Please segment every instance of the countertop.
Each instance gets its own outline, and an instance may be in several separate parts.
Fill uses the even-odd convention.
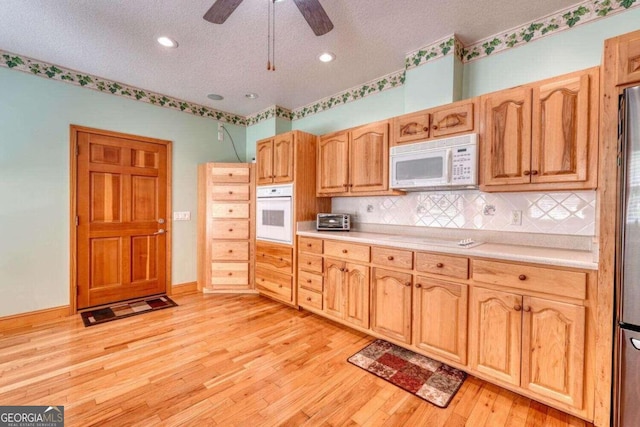
[[[486,243],[473,247],[468,248],[436,245],[428,242],[430,238],[415,236],[356,231],[342,232],[330,231],[298,230],[296,235],[311,237],[344,241],[407,249],[495,259],[533,263],[556,266],[594,270],[598,270],[598,263],[594,261],[593,252],[580,250],[551,248],[497,243]],[[456,242],[455,239],[448,242]]]

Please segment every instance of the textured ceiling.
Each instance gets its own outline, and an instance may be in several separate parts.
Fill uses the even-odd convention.
[[[275,104],[293,109],[403,68],[406,54],[454,33],[465,45],[576,4],[576,0],[453,0],[443,1],[421,0],[320,0],[335,27],[330,33],[316,38],[292,0],[276,3],[275,72],[267,71],[267,16],[268,0],[244,0],[223,25],[212,24],[201,18],[215,0],[1,0],[0,5],[0,48],[15,53],[240,115],[252,114]],[[177,49],[162,48],[155,40],[160,35],[170,36],[180,43]],[[317,60],[317,55],[324,50],[333,51],[338,59],[326,65]],[[211,101],[205,97],[210,93],[219,93],[226,98],[222,101]],[[259,93],[258,100],[245,99],[244,95],[249,92]]]

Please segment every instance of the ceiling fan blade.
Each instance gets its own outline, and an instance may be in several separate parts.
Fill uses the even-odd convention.
[[[316,36],[324,35],[333,29],[333,24],[318,0],[294,0],[296,5],[311,28]]]
[[[212,23],[219,24],[223,24],[231,14],[243,0],[216,0],[216,1],[203,17],[206,20]]]

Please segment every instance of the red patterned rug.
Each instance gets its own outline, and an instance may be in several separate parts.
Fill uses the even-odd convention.
[[[144,299],[122,303],[118,303],[108,307],[81,312],[81,316],[84,323],[85,327],[91,326],[111,321],[144,313],[177,306],[177,304],[167,296],[155,296]]]
[[[348,359],[349,362],[425,400],[441,408],[445,409],[466,378],[465,372],[398,346],[383,340],[377,340],[372,343]]]

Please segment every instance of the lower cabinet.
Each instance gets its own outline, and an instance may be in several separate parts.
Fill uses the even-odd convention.
[[[453,283],[422,276],[416,276],[413,298],[413,345],[428,352],[437,354],[462,364],[466,364],[467,356],[467,321],[468,285]]]
[[[585,307],[577,305],[476,287],[472,291],[470,310],[471,347],[471,368],[498,380],[521,387],[542,396],[553,399],[579,409],[583,407],[585,336]]]
[[[413,278],[412,274],[378,268],[373,268],[371,295],[371,330],[408,344],[411,343],[411,300]]]
[[[325,259],[324,286],[324,304],[323,311],[331,316],[342,319],[358,326],[365,328],[369,328],[369,267],[353,263],[349,263],[330,259]]]

